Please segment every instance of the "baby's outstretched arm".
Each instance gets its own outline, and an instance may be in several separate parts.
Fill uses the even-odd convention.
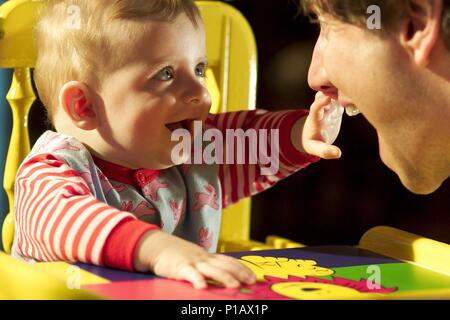
[[[206,280],[209,279],[221,282],[225,287],[232,288],[238,287],[241,283],[252,284],[255,282],[256,278],[252,271],[246,267],[236,259],[222,254],[211,254],[199,246],[175,236],[159,231],[150,231],[141,238],[136,251],[134,264],[137,271],[145,272],[151,271],[160,276],[177,280],[186,280],[192,283],[195,288],[200,289],[206,288],[207,284]]]
[[[341,150],[337,147],[332,145],[337,137],[340,129],[344,108],[336,104],[331,103],[331,99],[319,92],[316,96],[315,102],[311,105],[310,112],[308,116],[297,121],[292,130],[291,139],[294,146],[300,151],[325,159],[336,159],[341,157]]]

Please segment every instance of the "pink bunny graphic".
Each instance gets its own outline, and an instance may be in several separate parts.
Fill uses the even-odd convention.
[[[125,185],[121,184],[117,186],[113,186],[112,184],[104,174],[99,170],[97,170],[97,173],[100,179],[100,182],[105,194],[107,194],[113,190],[116,190],[117,192],[121,192],[126,189]]]
[[[144,187],[143,190],[144,194],[150,198],[150,200],[155,201],[159,200],[158,199],[158,193],[159,189],[166,188],[168,188],[168,184],[167,183],[161,182],[157,179],[155,179]]]
[[[218,196],[216,191],[214,187],[209,184],[208,184],[204,186],[204,188],[207,192],[208,193],[196,193],[194,196],[196,200],[196,202],[194,206],[193,207],[193,211],[197,211],[206,205],[208,205],[212,208],[216,210],[219,210],[219,206],[217,200],[218,200]]]
[[[134,211],[134,214],[139,218],[143,217],[144,216],[152,216],[156,214],[158,212],[153,208],[151,208],[145,201],[141,201],[136,207]]]
[[[132,212],[132,210],[133,206],[132,201],[123,201],[120,208],[121,211]]]
[[[208,250],[212,245],[212,237],[213,233],[211,232],[210,232],[208,228],[202,227],[199,231],[199,245],[203,247],[204,249]]]
[[[178,203],[176,200],[171,200],[170,202],[170,206],[172,210],[173,214],[173,218],[174,222],[178,223],[181,216],[185,210],[186,206],[186,201],[184,200],[183,199],[180,207]]]
[[[141,218],[144,216],[150,216],[156,214],[156,210],[152,208],[144,201],[140,202],[133,210],[133,202],[131,201],[123,201],[120,210],[122,211],[126,211],[134,214],[137,218]]]

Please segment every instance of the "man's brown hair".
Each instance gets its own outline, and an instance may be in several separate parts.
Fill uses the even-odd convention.
[[[380,7],[382,15],[383,30],[387,32],[394,30],[407,12],[417,6],[417,0],[297,0],[303,12],[307,14],[328,14],[338,19],[343,22],[355,24],[356,25],[365,26],[368,17],[367,10],[369,6],[376,5]],[[443,0],[442,27],[442,37],[448,49],[450,50],[450,0]]]

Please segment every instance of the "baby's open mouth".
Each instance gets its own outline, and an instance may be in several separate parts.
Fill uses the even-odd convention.
[[[178,129],[185,129],[189,131],[190,131],[194,120],[188,119],[190,120],[185,120],[177,122],[166,124],[166,127],[172,132]]]

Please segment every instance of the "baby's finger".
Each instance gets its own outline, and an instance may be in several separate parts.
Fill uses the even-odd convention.
[[[309,114],[311,119],[315,122],[319,122],[322,121],[325,115],[326,109],[329,105],[331,101],[329,97],[324,97],[324,98],[317,100],[311,105]]]
[[[315,94],[315,100],[317,100],[321,99],[325,97],[327,97],[323,92],[319,91]]]
[[[216,255],[216,259],[213,261],[211,263],[218,267],[222,268],[237,278],[240,282],[248,284],[254,284],[256,280],[255,274],[247,267],[238,260],[234,258],[228,256],[222,255]]]
[[[207,286],[206,280],[203,275],[192,266],[188,265],[190,266],[186,266],[180,270],[175,279],[176,280],[185,280],[191,282],[196,289],[205,289]]]
[[[308,142],[307,151],[310,154],[314,155],[323,159],[336,159],[340,158],[342,154],[341,150],[337,147],[332,145],[330,145],[321,141],[316,141],[312,140]]]
[[[230,288],[236,288],[240,286],[240,282],[232,275],[222,268],[216,266],[208,262],[202,262],[198,264],[197,263],[196,267],[199,272],[208,278],[221,282],[225,287]]]
[[[327,107],[330,109],[331,99],[331,98],[327,96],[323,96],[319,98],[316,98],[314,102],[312,103],[311,108],[312,109]]]

